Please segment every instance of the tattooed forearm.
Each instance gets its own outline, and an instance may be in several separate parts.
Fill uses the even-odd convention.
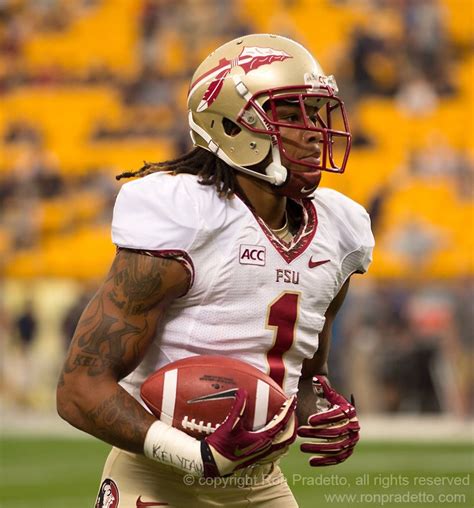
[[[112,442],[117,446],[128,449],[135,448],[137,452],[142,452],[142,444],[147,430],[149,426],[154,420],[150,414],[148,418],[143,418],[143,408],[136,400],[132,398],[122,389],[118,387],[117,391],[110,397],[104,400],[95,408],[87,413],[87,417],[95,430],[96,436],[108,442]],[[136,443],[135,447],[131,443]]]

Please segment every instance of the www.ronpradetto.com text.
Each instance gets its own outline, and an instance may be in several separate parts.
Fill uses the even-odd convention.
[[[349,494],[343,494],[329,493],[324,495],[325,501],[330,504],[347,506],[360,504],[367,505],[381,506],[397,504],[409,506],[433,504],[454,504],[458,505],[467,504],[466,494],[457,493],[444,493],[434,494],[427,492],[412,492],[408,491],[403,493],[371,493]]]

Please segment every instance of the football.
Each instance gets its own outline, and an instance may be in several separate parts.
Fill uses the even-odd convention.
[[[141,386],[141,397],[147,406],[155,416],[165,423],[179,429],[196,438],[201,439],[213,432],[225,418],[231,409],[237,389],[242,388],[248,392],[247,404],[242,419],[245,427],[250,430],[257,430],[265,425],[279,410],[287,397],[279,385],[268,376],[256,368],[242,361],[223,356],[206,355],[189,357],[169,364],[150,375]]]

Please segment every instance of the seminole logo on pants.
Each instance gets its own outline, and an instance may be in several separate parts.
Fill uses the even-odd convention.
[[[97,500],[94,508],[117,508],[119,503],[119,493],[118,488],[114,481],[110,479],[105,479],[101,485]]]

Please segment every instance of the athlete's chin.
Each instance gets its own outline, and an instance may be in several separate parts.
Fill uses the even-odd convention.
[[[310,174],[316,176],[316,175],[320,176],[321,175],[321,171],[318,167],[314,167],[319,165],[319,159],[315,159],[315,161],[314,166],[310,166],[302,164],[293,163],[290,167],[290,170],[296,173],[305,173]],[[307,161],[312,163],[314,162],[312,161]],[[316,164],[316,161],[318,161],[318,164]],[[306,159],[303,160],[306,162]]]
[[[321,179],[321,170],[313,170],[315,171],[296,172],[298,171],[293,172],[293,178],[299,182],[301,196],[304,197],[311,195],[318,187],[320,183]]]
[[[312,168],[305,167],[304,169],[296,170],[296,169],[292,171],[294,176],[299,179],[303,181],[311,182],[314,188],[313,190],[317,188],[322,178],[322,174],[321,170]]]

